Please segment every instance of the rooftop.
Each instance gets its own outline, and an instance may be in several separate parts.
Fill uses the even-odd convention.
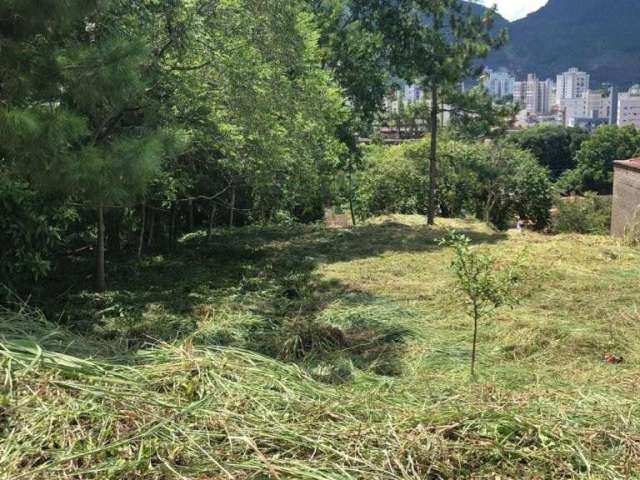
[[[619,160],[614,162],[615,166],[634,170],[640,171],[640,158],[632,158],[634,159],[623,160]]]

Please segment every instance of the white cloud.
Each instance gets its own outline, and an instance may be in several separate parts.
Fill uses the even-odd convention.
[[[523,17],[532,12],[537,10],[546,4],[549,0],[481,0],[478,2],[486,6],[492,6],[497,3],[499,13],[507,19],[512,21]]]

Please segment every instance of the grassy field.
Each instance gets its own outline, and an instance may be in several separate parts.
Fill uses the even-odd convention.
[[[617,244],[608,237],[499,233],[473,221],[441,220],[430,230],[418,216],[380,218],[351,230],[301,226],[220,231],[211,243],[200,233],[184,238],[175,252],[147,258],[138,264],[114,260],[109,266],[111,291],[100,296],[85,290],[88,279],[75,283],[56,278],[33,298],[47,316],[27,306],[0,312],[0,479],[456,479],[640,479],[640,252]],[[470,379],[471,324],[449,268],[452,252],[437,243],[448,227],[461,230],[504,263],[521,256],[526,266],[519,305],[499,310],[480,326],[479,377]],[[606,352],[625,358],[621,364],[603,362]],[[72,266],[78,272],[92,268],[80,259]]]

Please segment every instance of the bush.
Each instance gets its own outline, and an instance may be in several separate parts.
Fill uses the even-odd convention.
[[[364,167],[357,176],[356,208],[360,216],[365,217],[372,215],[391,213],[411,214],[425,212],[425,200],[426,178],[424,173],[420,171],[420,154],[424,146],[418,143],[389,147],[381,146],[370,146],[365,150]]]
[[[577,165],[575,169],[566,172],[559,180],[558,185],[561,190],[567,193],[580,193],[588,191],[595,191],[601,194],[608,194],[612,193],[613,177],[613,161],[631,158],[640,153],[640,131],[633,126],[620,127],[613,125],[600,127],[582,144],[577,154]]]
[[[536,162],[532,154],[513,146],[473,143],[447,140],[439,143],[439,172],[438,203],[441,215],[451,217],[473,214],[501,229],[507,228],[515,215],[529,219],[540,229],[547,225],[551,206],[551,184],[547,170]],[[412,214],[425,214],[425,193],[428,180],[427,172],[428,140],[392,147],[370,147],[365,154],[364,169],[359,173],[357,198],[359,216],[365,216],[391,213]]]
[[[73,211],[66,209],[58,209],[50,207],[47,200],[30,190],[25,183],[16,181],[0,173],[0,246],[0,282],[15,286],[23,281],[39,279],[47,275],[52,267],[51,257],[54,249],[62,241],[62,234],[68,222],[73,217]]]
[[[594,193],[588,193],[583,197],[572,197],[559,199],[557,203],[557,213],[554,219],[554,231],[561,233],[604,234],[609,232],[611,221],[611,198],[600,196]]]
[[[553,178],[557,178],[566,171],[575,167],[575,156],[583,141],[590,135],[584,130],[576,128],[550,125],[541,125],[536,127],[521,130],[510,134],[507,138],[508,142],[532,153],[541,165],[548,168]]]

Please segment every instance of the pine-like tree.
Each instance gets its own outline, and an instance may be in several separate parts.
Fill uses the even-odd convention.
[[[159,167],[165,149],[157,126],[147,120],[145,98],[153,70],[145,44],[122,19],[123,11],[119,2],[100,2],[47,0],[22,2],[5,1],[0,7],[1,28],[0,91],[0,140],[4,160],[8,166],[28,180],[33,187],[41,190],[62,192],[72,199],[96,210],[98,219],[96,287],[101,290],[105,289],[104,256],[104,209],[110,205],[123,205],[138,198]]]

